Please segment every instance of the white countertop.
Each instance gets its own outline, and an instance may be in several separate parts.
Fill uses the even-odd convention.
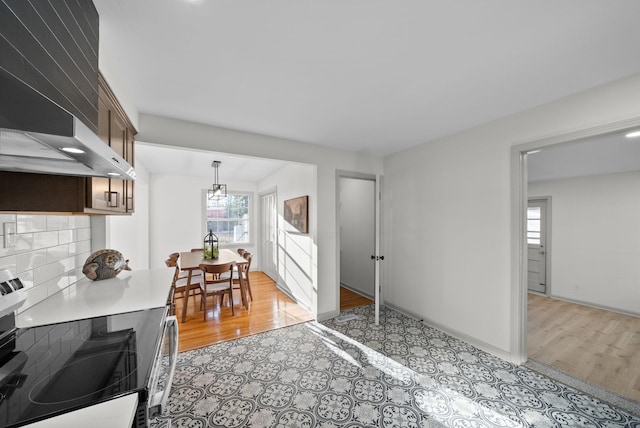
[[[174,270],[166,267],[147,270],[122,271],[116,278],[98,281],[94,281],[84,278],[17,315],[16,320],[16,326],[22,328],[127,312],[165,306],[170,288]]]
[[[99,404],[64,414],[27,425],[24,427],[33,428],[83,428],[87,427],[96,428],[112,428],[116,427],[127,428],[131,427],[138,402],[138,396],[134,393]]]

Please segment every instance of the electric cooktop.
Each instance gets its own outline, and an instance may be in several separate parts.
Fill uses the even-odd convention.
[[[84,407],[89,406],[133,392],[141,394],[140,401],[145,401],[150,374],[158,346],[159,335],[166,311],[164,307],[28,328],[19,329],[0,342],[0,428],[15,427]]]

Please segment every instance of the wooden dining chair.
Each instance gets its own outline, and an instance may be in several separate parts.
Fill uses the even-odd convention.
[[[179,297],[175,295],[180,293],[180,297],[184,297],[186,289],[188,278],[182,278],[178,275],[181,273],[177,261],[170,258],[165,261],[166,266],[174,268],[175,270],[172,280],[170,295],[167,303],[170,309],[175,313],[175,299]],[[192,276],[190,291],[192,292],[191,296],[195,296],[201,292],[204,287],[203,275],[198,276]]]
[[[244,251],[243,258],[249,262],[241,265],[237,265],[237,269],[234,269],[231,275],[232,277],[233,283],[238,285],[235,289],[239,289],[239,284],[240,284],[239,277],[241,274],[246,288],[247,292],[248,290],[249,299],[253,301],[249,277],[249,271],[252,259],[252,253]],[[226,279],[229,275],[228,273],[222,274],[222,278]]]
[[[179,252],[173,252],[175,253],[171,253],[168,257],[168,260],[172,260],[177,263],[178,263],[179,258],[180,254]],[[184,279],[188,278],[188,271],[179,271],[179,279]],[[192,278],[195,276],[201,276],[203,275],[202,271],[198,270],[192,270]]]
[[[210,296],[221,296],[220,303],[221,306],[225,294],[229,294],[229,300],[232,311],[232,315],[235,315],[234,309],[233,292],[233,281],[232,274],[235,263],[230,261],[229,263],[216,265],[206,264],[200,264],[200,268],[205,274],[205,286],[201,298],[201,307],[204,307],[204,320],[207,321],[207,298]]]
[[[244,252],[243,256],[248,262],[245,266],[244,272],[244,276],[243,278],[247,289],[249,294],[249,298],[253,301],[251,287],[249,276],[252,259],[252,253],[248,252]]]

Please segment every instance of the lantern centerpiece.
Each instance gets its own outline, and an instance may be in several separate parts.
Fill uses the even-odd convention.
[[[204,238],[203,245],[203,249],[204,259],[217,259],[219,254],[218,238],[216,234],[213,233],[211,229],[210,229],[208,234]]]

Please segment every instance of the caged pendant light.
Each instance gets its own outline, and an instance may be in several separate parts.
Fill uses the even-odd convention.
[[[214,169],[214,182],[208,190],[208,200],[216,200],[223,199],[227,197],[227,188],[226,184],[219,183],[218,169],[221,162],[219,161],[213,161],[212,166]]]

